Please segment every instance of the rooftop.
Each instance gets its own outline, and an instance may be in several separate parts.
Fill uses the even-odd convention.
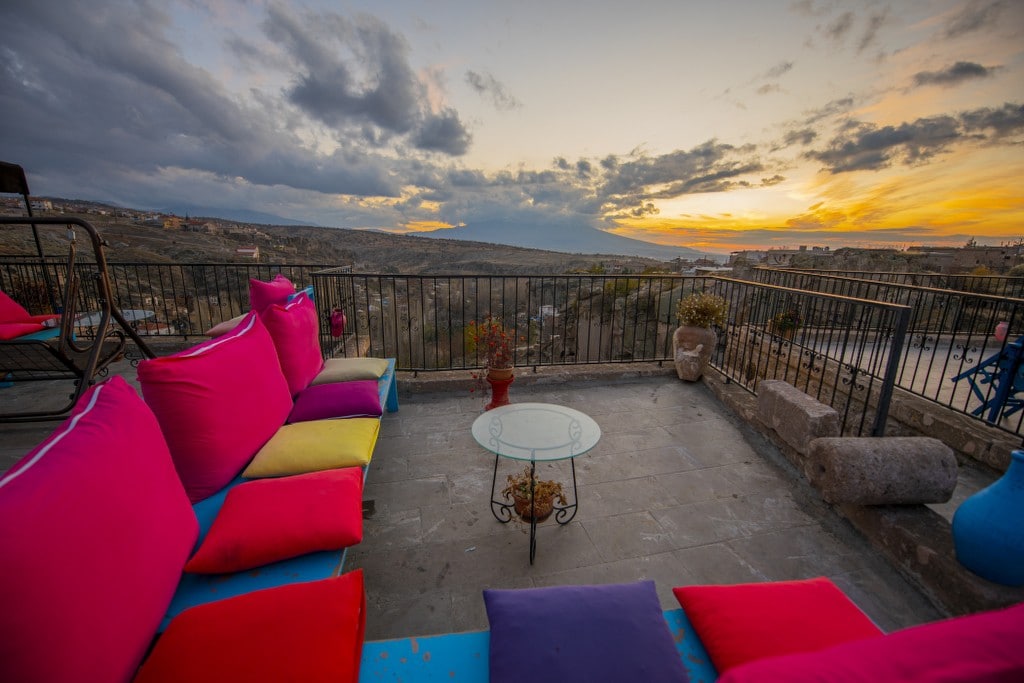
[[[549,520],[540,524],[535,564],[528,563],[528,527],[522,523],[500,524],[490,513],[488,498],[495,460],[474,441],[469,429],[486,402],[479,393],[471,393],[468,373],[399,374],[400,411],[385,415],[363,497],[369,502],[362,543],[349,551],[345,569],[364,568],[369,604],[366,638],[378,639],[484,629],[487,625],[481,589],[596,583],[654,579],[664,608],[677,607],[670,588],[677,585],[830,577],[885,631],[944,617],[853,528],[824,503],[772,444],[726,408],[705,384],[679,381],[670,366],[636,364],[522,371],[512,386],[512,401],[557,403],[589,414],[601,426],[602,438],[593,450],[577,459],[579,512],[564,528]],[[55,428],[57,423],[0,424],[0,470],[5,470]],[[41,383],[0,389],[0,401],[39,401],[54,387]],[[544,466],[543,478],[564,478],[564,463]],[[499,461],[498,482],[517,468],[517,462]],[[119,362],[114,369],[134,383],[135,373],[127,362]]]

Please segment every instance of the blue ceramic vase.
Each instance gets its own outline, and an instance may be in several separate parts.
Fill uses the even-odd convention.
[[[1011,463],[1005,474],[991,485],[965,500],[955,512],[952,524],[953,539],[958,561],[964,566],[985,579],[1009,586],[1024,586],[1024,450],[1014,450],[1011,455]]]

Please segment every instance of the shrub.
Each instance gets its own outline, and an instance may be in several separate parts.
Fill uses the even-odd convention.
[[[694,293],[681,300],[677,307],[677,315],[680,325],[685,325],[708,328],[715,326],[721,327],[725,325],[728,308],[728,303],[722,296],[706,293]]]

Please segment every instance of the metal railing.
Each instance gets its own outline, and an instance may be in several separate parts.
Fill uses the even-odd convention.
[[[515,340],[514,361],[517,367],[673,361],[672,339],[679,300],[695,292],[712,291],[730,301],[729,321],[721,333],[711,364],[727,377],[754,393],[761,379],[783,379],[840,411],[845,434],[882,433],[894,374],[909,311],[900,305],[721,278],[652,275],[426,276],[359,274],[317,265],[110,263],[109,268],[116,306],[130,313],[139,333],[184,344],[200,342],[206,329],[247,311],[249,278],[267,280],[281,272],[299,286],[313,283],[320,322],[322,349],[330,356],[361,355],[396,357],[398,370],[421,371],[481,368],[485,357],[467,340],[466,326],[490,316],[500,320]],[[44,268],[56,283],[67,275],[64,261],[0,257],[0,287],[20,301],[45,308]],[[331,337],[330,316],[333,309],[343,310],[349,322],[342,338]],[[792,331],[779,327],[776,317],[792,310],[799,311],[800,322]],[[75,311],[95,310],[94,295],[83,286]],[[77,329],[82,338],[90,335],[87,315]]]
[[[988,293],[959,291],[802,271],[761,269],[755,274],[761,281],[797,288],[902,304],[911,308],[907,341],[896,377],[896,386],[921,397],[988,422],[1005,431],[1017,434],[1024,433],[1024,411],[994,410],[1000,381],[993,382],[983,373],[974,374],[969,372],[988,361],[991,373],[1000,356],[1012,363],[1010,344],[1024,333],[1024,299]],[[1018,382],[1018,370],[1004,366],[1005,381]],[[996,334],[1001,322],[1007,334]]]
[[[1024,277],[1017,276],[898,272],[837,270],[792,268],[774,269],[761,266],[754,269],[756,281],[766,282],[758,272],[796,272],[826,276],[842,277],[883,282],[892,284],[918,286],[923,287],[1024,298]]]
[[[493,316],[517,339],[514,355],[516,367],[575,364],[673,360],[672,342],[678,301],[692,293],[706,291],[723,296],[729,303],[729,318],[711,360],[715,369],[753,393],[762,379],[783,379],[839,410],[844,434],[884,434],[888,403],[909,316],[908,307],[714,277],[566,275],[556,276],[409,276],[342,273],[330,270],[313,274],[319,306],[346,312],[348,343],[333,346],[340,355],[354,349],[370,355],[396,357],[399,369],[419,371],[480,368],[485,360],[465,336],[469,324]],[[797,310],[801,321],[791,330],[778,328],[778,317]]]

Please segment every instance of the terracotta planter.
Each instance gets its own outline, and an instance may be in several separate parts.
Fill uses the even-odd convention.
[[[554,506],[554,496],[537,496],[534,511],[536,515],[536,521],[540,522],[547,518],[552,513]],[[531,504],[529,499],[526,495],[521,497],[513,495],[514,506],[517,513],[524,521],[530,521],[531,515]]]
[[[706,368],[717,340],[717,335],[712,329],[692,326],[679,326],[673,334],[673,352],[675,365],[679,378],[688,381],[696,381],[700,379]]]
[[[491,386],[492,396],[492,401],[485,406],[486,410],[509,404],[510,400],[508,394],[510,384],[514,381],[513,372],[513,368],[487,368],[486,379]]]

